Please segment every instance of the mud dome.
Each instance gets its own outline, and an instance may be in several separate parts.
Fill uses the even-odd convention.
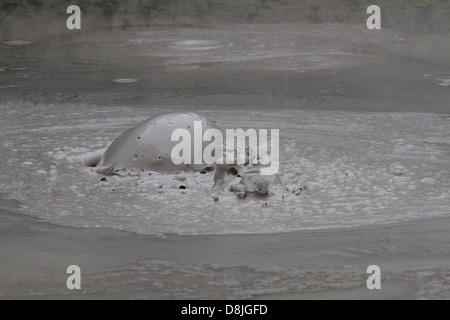
[[[149,171],[168,171],[193,169],[198,171],[209,168],[207,164],[194,164],[194,158],[192,153],[190,164],[185,164],[175,165],[171,157],[171,153],[178,141],[171,141],[171,137],[174,130],[179,129],[185,129],[190,132],[191,137],[194,136],[194,121],[201,121],[203,130],[202,135],[208,129],[218,129],[213,122],[206,118],[193,113],[166,113],[152,117],[144,122],[120,135],[107,149],[96,167],[96,172],[108,174],[127,174],[132,172]],[[209,143],[203,142],[203,148]],[[191,140],[191,147],[195,142]]]

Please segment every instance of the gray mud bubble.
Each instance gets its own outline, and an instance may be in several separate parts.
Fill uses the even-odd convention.
[[[179,181],[181,182],[186,181],[187,178],[186,177],[181,175],[177,175],[174,179]]]
[[[96,164],[96,172],[104,174],[127,175],[131,172],[137,171],[141,172],[146,171],[172,172],[192,169],[196,171],[200,171],[210,167],[204,163],[196,165],[176,164],[173,162],[171,153],[174,148],[180,141],[171,141],[172,133],[177,129],[185,129],[189,132],[191,136],[194,136],[194,122],[199,120],[202,124],[202,134],[209,129],[217,129],[216,125],[206,117],[193,113],[174,112],[155,116],[127,131],[114,140],[101,157],[100,161]],[[202,149],[207,146],[209,142],[203,142]],[[190,163],[194,163],[193,155]],[[195,142],[192,138],[191,145]]]
[[[29,45],[33,42],[22,40],[9,40],[11,41],[7,41],[3,42],[4,45],[9,46],[22,46]]]

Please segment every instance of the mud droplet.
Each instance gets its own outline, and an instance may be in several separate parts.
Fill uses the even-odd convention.
[[[176,180],[181,181],[186,181],[186,177],[181,175],[177,175],[175,178]]]

